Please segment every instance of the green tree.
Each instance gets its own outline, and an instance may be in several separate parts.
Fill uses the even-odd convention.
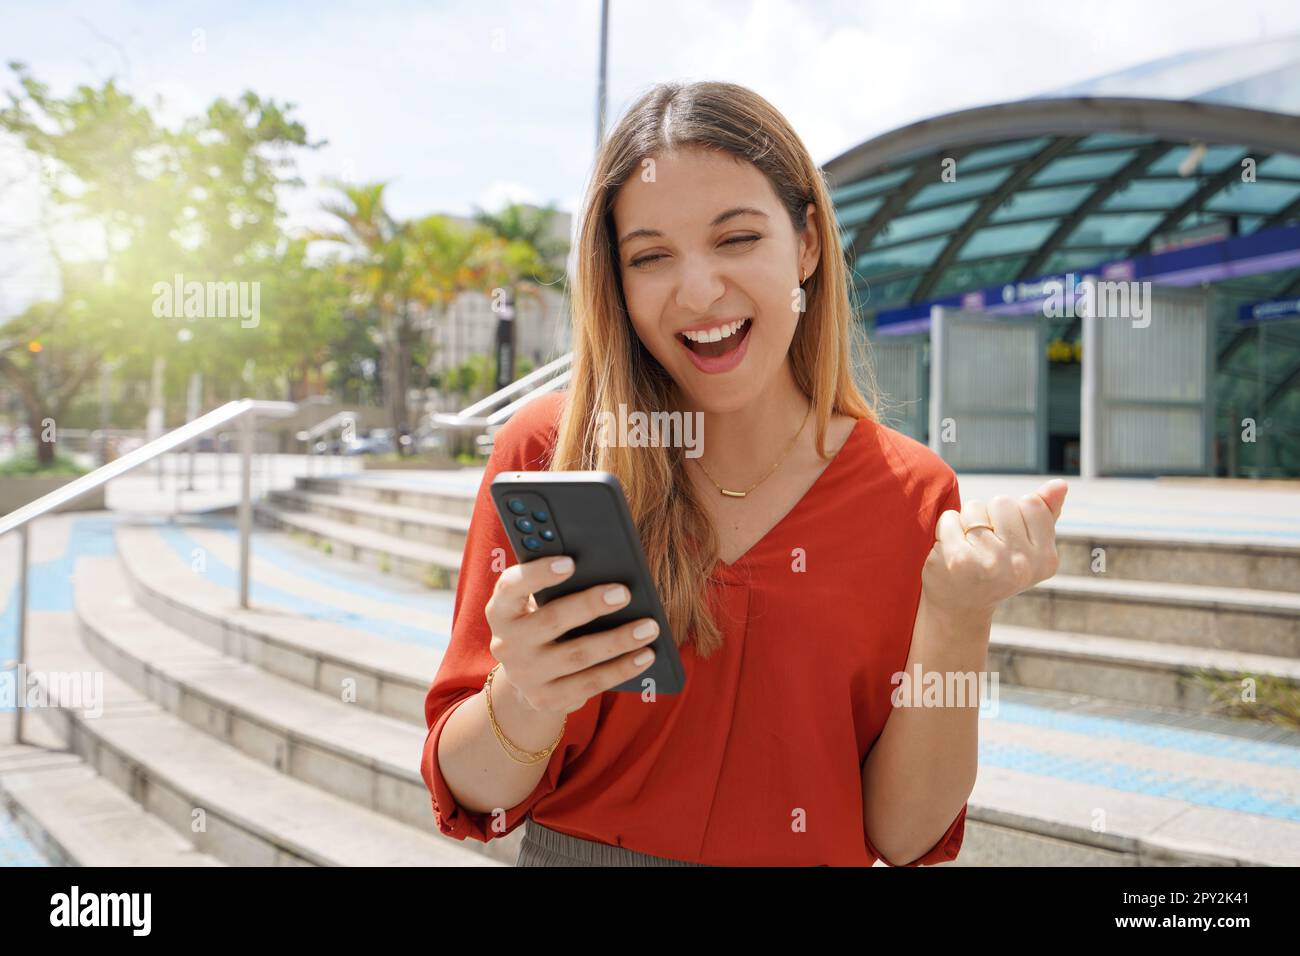
[[[521,274],[532,274],[544,268],[535,250],[526,242],[508,240],[482,225],[467,229],[437,214],[406,221],[396,221],[385,208],[386,182],[351,184],[335,180],[328,183],[337,194],[322,206],[337,222],[337,228],[312,234],[315,239],[339,243],[351,250],[347,268],[356,296],[376,328],[382,354],[382,382],[390,423],[399,434],[412,431],[407,398],[413,381],[428,382],[428,340],[421,335],[421,317],[440,322],[457,296],[468,290],[490,291]]]
[[[510,288],[512,300],[518,303],[521,297],[532,298],[538,305],[542,318],[546,319],[547,301],[541,294],[541,288],[562,286],[566,279],[565,261],[568,251],[568,240],[555,235],[556,208],[552,205],[541,208],[517,203],[505,206],[499,213],[490,213],[477,208],[475,217],[477,222],[492,233],[500,242],[499,251],[493,262],[492,280],[497,288]],[[516,366],[513,377],[522,377],[525,372]]]
[[[306,258],[307,239],[299,238],[286,243],[270,264],[262,296],[263,307],[276,318],[269,327],[269,359],[285,376],[287,397],[294,401],[302,400],[317,391],[323,391],[330,382],[339,358],[334,345],[348,338],[348,326],[357,324],[349,314],[350,287],[338,263],[331,261],[318,266],[311,265]]]
[[[491,213],[476,207],[474,219],[494,234],[508,241],[521,243],[533,250],[535,264],[522,271],[520,277],[548,284],[563,278],[565,273],[565,262],[568,252],[568,241],[555,235],[555,220],[558,212],[553,204],[540,208],[525,204],[517,203],[505,206],[500,212]]]
[[[380,374],[389,420],[397,435],[408,432],[407,385],[409,378],[409,345],[411,338],[409,315],[403,288],[403,275],[407,251],[400,235],[400,228],[385,208],[384,193],[388,185],[382,182],[355,184],[332,180],[326,183],[339,194],[321,205],[337,222],[336,229],[312,233],[311,239],[342,244],[350,251],[344,270],[361,310],[377,330],[382,360]]]
[[[247,92],[235,100],[217,99],[206,111],[171,130],[160,126],[147,109],[109,79],[99,87],[81,85],[66,97],[55,96],[20,64],[10,64],[17,83],[0,112],[0,129],[14,135],[44,170],[42,188],[48,199],[44,232],[71,225],[97,240],[98,251],[82,262],[64,262],[53,248],[62,282],[55,301],[38,304],[8,328],[16,339],[40,338],[43,348],[36,354],[11,343],[0,356],[0,371],[24,398],[29,418],[58,418],[101,361],[108,359],[129,374],[141,375],[157,355],[165,358],[172,385],[200,371],[211,390],[241,382],[248,361],[273,354],[275,320],[246,324],[238,317],[176,316],[171,295],[160,293],[179,275],[187,282],[270,284],[290,253],[282,229],[276,188],[299,183],[292,174],[294,149],[314,147],[287,107]],[[53,459],[54,446],[47,442],[40,454]],[[170,390],[179,399],[183,386]]]

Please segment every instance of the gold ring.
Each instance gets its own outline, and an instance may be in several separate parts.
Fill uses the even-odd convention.
[[[968,534],[972,530],[976,530],[981,528],[985,528],[996,533],[995,529],[990,524],[977,524],[964,529],[964,534]]]

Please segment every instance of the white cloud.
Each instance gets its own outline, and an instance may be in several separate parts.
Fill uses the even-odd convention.
[[[543,206],[545,202],[537,191],[530,186],[516,182],[502,182],[493,182],[482,190],[474,202],[480,208],[491,211],[512,203],[529,203]],[[446,210],[452,212],[457,210]]]

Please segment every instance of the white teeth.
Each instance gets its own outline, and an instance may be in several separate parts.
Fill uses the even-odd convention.
[[[686,338],[695,342],[715,342],[728,337],[736,333],[748,323],[749,319],[745,318],[726,325],[702,332],[687,331],[680,333]]]

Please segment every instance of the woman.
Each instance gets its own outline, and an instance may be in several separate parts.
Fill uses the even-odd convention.
[[[926,447],[884,426],[855,383],[848,282],[826,183],[793,130],[767,102],[742,86],[701,83],[660,85],[636,103],[604,142],[582,212],[573,297],[573,375],[569,390],[533,400],[500,429],[475,505],[457,592],[451,643],[428,694],[422,771],[441,833],[492,840],[527,822],[519,865],[926,865],[956,858],[977,766],[978,697],[936,706],[895,706],[896,674],[976,675],[985,665],[991,618],[998,602],[1055,573],[1054,524],[1065,495],[1064,481],[1049,482],[1035,495],[961,504],[954,472]],[[677,696],[605,692],[650,667],[653,623],[638,634],[640,621],[557,645],[557,637],[627,601],[626,590],[601,585],[537,607],[530,595],[573,572],[552,557],[515,564],[486,489],[497,471],[549,469],[613,471],[623,486],[684,665],[686,689]],[[699,412],[703,422],[703,454],[596,439],[598,412],[617,412],[621,402],[628,410]]]

